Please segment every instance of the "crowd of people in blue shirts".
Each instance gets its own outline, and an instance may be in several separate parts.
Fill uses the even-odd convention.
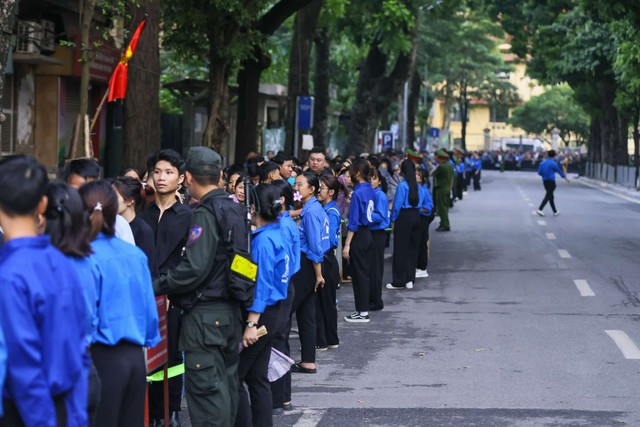
[[[208,195],[188,191],[197,187],[196,162],[220,156],[199,146],[184,159],[171,149],[150,155],[145,174],[129,169],[116,179],[101,179],[97,161],[79,158],[66,165],[59,181],[49,182],[45,168],[29,156],[13,156],[0,161],[0,230],[4,233],[0,256],[0,379],[3,393],[1,426],[143,426],[148,376],[144,350],[160,342],[156,294],[163,294],[163,283],[190,274],[184,268],[185,259],[204,232],[192,213]],[[243,349],[232,373],[240,385],[227,384],[233,422],[241,426],[272,425],[272,417],[292,408],[291,375],[317,373],[316,353],[340,347],[337,291],[341,283],[351,281],[355,307],[340,321],[367,325],[384,306],[383,290],[413,289],[416,277],[427,277],[429,225],[435,216],[428,171],[420,157],[410,155],[400,159],[374,155],[327,160],[324,148],[313,148],[305,165],[281,153],[270,159],[253,154],[244,162],[219,170],[222,180],[208,186],[237,204],[246,204],[251,214],[251,255],[258,267],[252,301],[243,311],[243,326],[236,337]],[[200,408],[202,395],[222,393],[194,380],[198,366],[187,367],[184,385],[180,375],[169,380],[170,425],[178,427],[181,396],[186,393],[192,425],[219,425],[202,415],[221,408]],[[171,302],[167,302],[169,366],[182,364],[185,330],[179,326],[185,311]],[[282,378],[269,382],[267,369],[272,348],[292,357],[291,333],[299,336],[300,358]],[[153,383],[149,390],[149,424],[164,425],[163,390]],[[384,286],[384,255],[393,228],[392,279]],[[267,335],[259,337],[256,326],[266,326]],[[229,420],[229,407],[222,418]]]

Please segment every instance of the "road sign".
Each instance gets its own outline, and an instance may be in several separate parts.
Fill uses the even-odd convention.
[[[381,134],[381,148],[383,152],[393,148],[393,144],[394,138],[393,132],[389,131],[382,131]]]
[[[440,129],[438,128],[431,127],[429,130],[429,136],[433,138],[438,138],[440,135]]]
[[[311,130],[313,127],[313,116],[314,98],[307,96],[298,97],[298,130]]]

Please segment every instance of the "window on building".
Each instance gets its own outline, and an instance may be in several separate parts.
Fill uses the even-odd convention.
[[[490,110],[490,122],[506,122],[509,117],[509,107],[505,105],[499,104],[493,104]]]
[[[452,111],[451,116],[451,121],[454,122],[461,122],[462,120],[462,116],[460,108],[458,104],[455,104]],[[469,108],[467,112],[467,123],[469,122],[469,118],[471,109]]]

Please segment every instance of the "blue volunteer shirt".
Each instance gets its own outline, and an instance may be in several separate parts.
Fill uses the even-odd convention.
[[[286,246],[290,260],[290,276],[292,276],[300,270],[300,234],[297,226],[295,222],[291,217],[289,211],[281,212],[278,218],[281,226],[281,230],[285,242],[289,242]]]
[[[154,347],[161,340],[158,328],[158,315],[147,258],[139,248],[114,237],[108,237],[101,232],[91,245],[94,252],[92,256],[99,268],[100,278],[97,291],[98,305],[98,321],[97,332],[95,341],[108,346],[114,346],[122,340],[145,347]]]
[[[2,331],[1,324],[0,326],[0,389],[3,389],[6,375],[7,353],[6,345]],[[0,401],[0,418],[3,414],[3,409]]]
[[[322,206],[313,195],[304,205],[301,212],[301,220],[299,224],[300,240],[300,249],[312,262],[319,263],[323,261],[324,255],[329,249],[329,241],[330,227],[329,220]]]
[[[427,184],[423,184],[425,185],[420,186],[422,201],[420,213],[424,216],[430,216],[433,209],[433,201],[431,193],[429,188]]]
[[[332,200],[325,205],[324,204],[324,209],[329,219],[330,228],[329,235],[329,243],[330,249],[337,249],[340,240],[341,222],[341,217],[340,213],[339,208],[336,202]]]
[[[371,215],[375,207],[375,194],[373,188],[369,182],[364,182],[356,185],[352,194],[350,204],[347,228],[350,231],[357,232],[359,227],[368,227],[372,224],[372,219]]]
[[[538,171],[538,175],[542,176],[543,181],[549,181],[547,180],[555,181],[555,173],[558,173],[561,177],[566,179],[566,176],[562,170],[553,158],[548,158],[542,162],[539,166]]]
[[[388,199],[386,195],[379,186],[374,192],[375,198],[375,207],[372,213],[372,221],[371,230],[384,230],[389,227],[390,223]]]
[[[398,186],[396,190],[396,194],[393,201],[391,216],[391,221],[394,222],[397,218],[399,214],[402,209],[421,209],[423,205],[425,196],[419,184],[418,187],[419,201],[416,206],[412,206],[409,201],[409,187],[407,182],[403,180]]]
[[[53,398],[66,393],[65,406],[85,408],[82,412],[69,417],[68,426],[87,426],[86,396],[73,391],[79,384],[84,366],[82,357],[86,342],[87,311],[81,283],[72,263],[50,243],[48,235],[19,238],[6,242],[0,252],[0,323],[3,329],[7,353],[7,372],[3,390],[3,397],[14,402],[25,425],[30,426],[56,426],[56,414]],[[79,397],[85,401],[70,404],[69,400]]]
[[[463,174],[465,171],[465,165],[463,161],[461,161],[456,165],[454,170],[459,174]]]
[[[263,313],[266,307],[274,305],[279,301],[287,298],[287,292],[290,276],[290,259],[283,236],[280,224],[277,221],[259,228],[252,232],[251,254],[258,267],[258,271],[253,305],[246,310],[252,312]]]
[[[482,169],[482,160],[479,158],[473,160],[473,169],[477,171],[481,171]]]
[[[467,159],[466,157],[464,161],[465,165],[465,172],[471,172],[473,169],[473,159],[469,157]]]

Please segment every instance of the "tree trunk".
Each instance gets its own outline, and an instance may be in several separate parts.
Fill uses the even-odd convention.
[[[413,148],[413,144],[415,141],[415,135],[416,119],[420,97],[420,92],[422,84],[421,77],[417,70],[414,70],[410,79],[409,92],[407,119],[407,130],[406,130],[408,146]]]
[[[620,165],[628,165],[628,153],[627,149],[628,131],[628,117],[620,112],[614,105],[616,89],[616,82],[612,79],[610,80],[601,80],[597,82],[596,87],[600,102],[600,108],[602,112],[602,117],[600,121],[601,144],[602,156],[604,163],[615,166]]]
[[[382,114],[399,94],[404,83],[407,79],[415,63],[417,40],[415,32],[411,32],[412,48],[408,54],[399,54],[394,65],[392,72],[386,76],[388,58],[380,49],[380,40],[374,40],[370,46],[367,56],[360,65],[356,94],[349,127],[349,152],[355,154],[370,151],[374,140],[377,124]]]
[[[603,161],[602,152],[602,145],[600,129],[600,120],[593,118],[591,120],[589,137],[588,150],[588,158],[591,163],[600,163]]]
[[[314,0],[312,3],[300,10],[296,16],[294,26],[289,65],[288,92],[286,137],[285,144],[285,151],[291,153],[295,152],[294,148],[300,141],[294,141],[295,128],[296,102],[298,96],[309,96],[310,92],[309,85],[310,55],[320,12],[324,0]]]
[[[270,60],[262,51],[259,47],[256,47],[254,53],[256,59],[251,59],[244,62],[241,70],[238,75],[238,94],[237,113],[235,162],[242,162],[250,151],[256,150],[256,143],[258,135],[258,116],[259,86],[261,73],[270,65]]]
[[[255,150],[258,137],[258,125],[259,85],[262,72],[271,65],[271,61],[267,54],[261,50],[258,45],[254,49],[254,58],[250,58],[241,64],[241,70],[238,75],[238,93],[235,162],[242,162],[248,153]],[[282,24],[285,20],[298,10],[310,3],[313,0],[282,0],[270,8],[255,25],[255,29],[266,36],[272,35]]]
[[[128,71],[128,82],[125,113],[125,136],[124,167],[131,166],[143,171],[147,156],[153,151],[160,148],[161,133],[160,128],[160,116],[159,93],[160,87],[159,34],[160,4],[158,0],[144,0],[139,3],[140,7],[134,9],[129,28],[132,34],[147,13],[147,20],[134,56],[129,62]]]
[[[80,3],[81,24],[80,28],[81,32],[81,49],[83,61],[81,67],[80,94],[80,100],[79,111],[74,128],[73,137],[68,156],[72,159],[76,157],[79,143],[85,146],[85,139],[90,136],[85,134],[84,125],[84,118],[88,113],[91,56],[89,53],[91,48],[90,39],[90,31],[96,4],[96,0],[81,0]],[[90,153],[84,153],[83,157],[88,156]]]
[[[4,78],[10,45],[11,36],[14,32],[14,27],[18,10],[19,0],[0,0],[0,124],[6,119],[2,112],[3,101],[2,97],[4,92]]]
[[[466,85],[463,85],[461,92],[460,106],[461,126],[461,150],[466,152],[466,142],[467,124],[468,114],[469,102]]]
[[[327,140],[329,120],[328,116],[330,100],[329,92],[330,78],[329,70],[330,66],[330,40],[326,26],[319,31],[315,41],[316,54],[314,80],[314,95],[315,99],[314,112],[314,123],[313,134],[315,146],[326,146],[328,142]]]

